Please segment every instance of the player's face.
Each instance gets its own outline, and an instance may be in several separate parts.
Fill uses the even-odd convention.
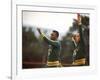
[[[50,38],[52,40],[56,40],[57,38],[57,36],[55,32],[52,32]]]
[[[75,36],[75,41],[78,43],[80,40],[80,36],[78,32]]]

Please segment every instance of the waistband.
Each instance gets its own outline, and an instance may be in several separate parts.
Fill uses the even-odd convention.
[[[62,64],[58,61],[47,61],[47,66],[53,66],[60,67],[61,65]]]

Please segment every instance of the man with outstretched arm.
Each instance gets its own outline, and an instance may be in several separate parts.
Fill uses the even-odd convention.
[[[47,63],[47,67],[60,67],[61,66],[60,53],[61,49],[61,45],[60,41],[57,40],[59,36],[59,32],[54,30],[55,31],[52,31],[50,38],[50,39],[46,37],[43,33],[44,32],[41,32],[40,28],[37,28],[37,29],[39,33],[43,38],[43,39],[49,46],[48,52]]]

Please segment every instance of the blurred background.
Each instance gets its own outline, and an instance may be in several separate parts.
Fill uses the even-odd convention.
[[[44,68],[45,64],[46,64],[48,51],[48,46],[41,38],[41,37],[36,29],[38,28],[36,27],[40,27],[44,33],[45,33],[48,38],[53,29],[59,31],[60,35],[59,39],[61,43],[62,48],[60,58],[61,58],[61,62],[64,68],[65,67],[73,66],[72,64],[72,60],[73,48],[71,38],[73,33],[78,29],[77,18],[77,13],[72,14],[70,13],[62,14],[64,13],[48,13],[42,12],[44,13],[36,12],[23,12],[23,17],[22,34],[22,65],[23,69],[34,68]],[[90,47],[89,40],[89,27],[90,29],[89,22],[89,14],[80,14],[81,16],[81,21],[83,26],[82,27],[82,31],[84,39],[86,52],[87,62],[86,66],[87,65],[89,65],[89,45]]]

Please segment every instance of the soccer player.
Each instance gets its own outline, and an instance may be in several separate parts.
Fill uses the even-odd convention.
[[[81,18],[81,17],[78,13],[78,19],[79,17],[78,22],[78,32],[77,33],[73,35],[72,40],[74,44],[73,58],[73,65],[85,65],[86,61],[86,54],[85,49],[85,45],[82,33],[82,26],[80,18]]]
[[[38,28],[37,29],[39,33],[43,38],[44,41],[49,45],[48,54],[47,63],[47,67],[60,67],[61,65],[60,57],[61,45],[60,41],[58,41],[59,33],[60,32],[53,30],[55,31],[52,31],[50,38],[50,39],[46,37],[43,33],[44,32],[40,32],[42,31]]]

